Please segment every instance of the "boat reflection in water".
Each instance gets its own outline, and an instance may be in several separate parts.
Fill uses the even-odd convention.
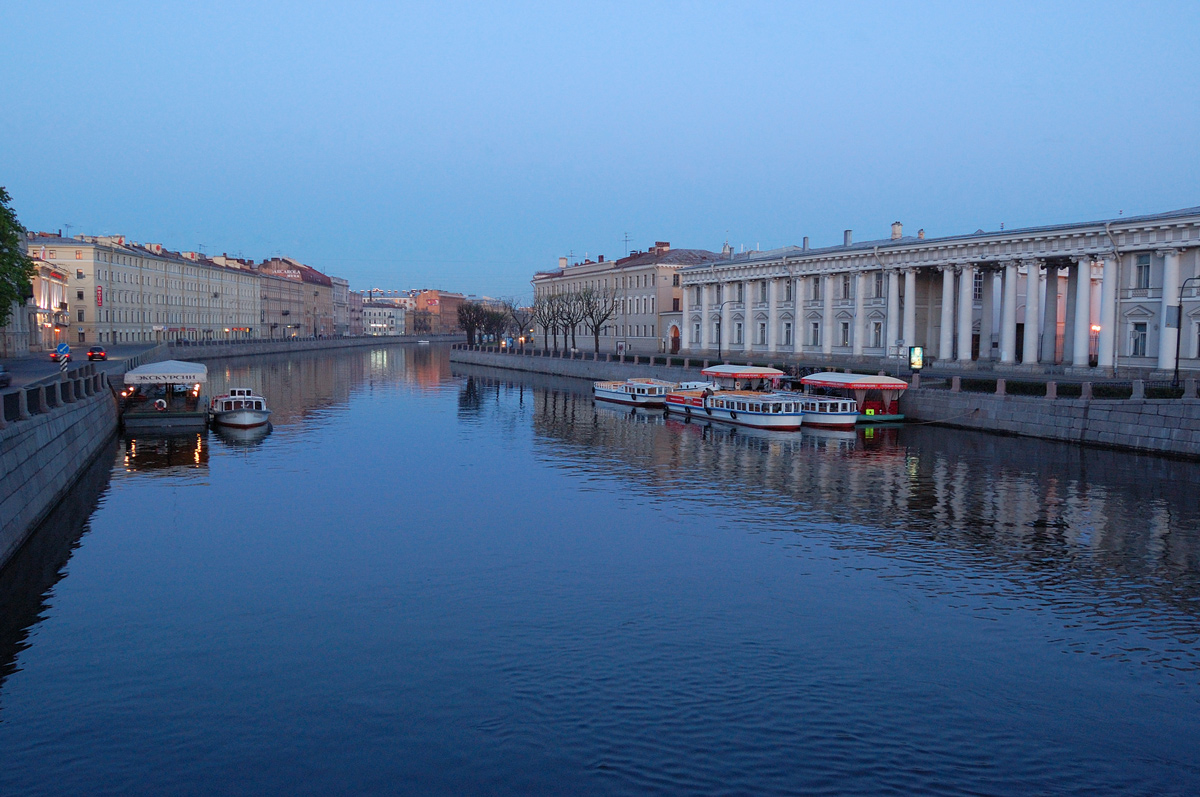
[[[207,432],[193,432],[188,434],[147,436],[143,435],[126,435],[123,462],[125,472],[160,472],[165,475],[182,470],[207,470],[209,457]]]
[[[260,426],[244,428],[225,426],[216,426],[214,429],[219,438],[227,445],[238,448],[251,448],[260,445],[273,429],[272,423],[268,422]]]

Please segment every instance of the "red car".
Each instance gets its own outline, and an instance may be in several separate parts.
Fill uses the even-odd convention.
[[[88,351],[87,355],[89,361],[94,360],[106,360],[107,358],[106,350],[100,346],[93,346]]]
[[[70,353],[60,356],[56,350],[50,352],[50,358],[52,362],[59,362],[60,360],[68,362],[72,361]]]

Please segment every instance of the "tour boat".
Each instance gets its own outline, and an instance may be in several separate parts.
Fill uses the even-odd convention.
[[[855,374],[836,372],[824,372],[803,377],[800,381],[807,398],[814,389],[821,389],[832,396],[854,399],[859,422],[903,421],[904,417],[899,411],[899,395],[910,386],[904,380],[888,376]]]
[[[805,427],[852,430],[859,419],[859,409],[856,401],[841,396],[825,396],[810,394],[796,394],[791,395],[800,401],[803,414],[802,422]]]
[[[662,380],[647,378],[632,378],[624,381],[613,381],[597,382],[593,384],[594,396],[596,400],[641,407],[663,407],[667,393],[676,388],[676,383]]]
[[[215,397],[211,404],[211,411],[214,424],[237,428],[252,428],[262,426],[268,423],[271,412],[267,407],[265,399],[246,388],[231,388],[228,394]]]
[[[686,383],[667,394],[664,407],[668,413],[679,413],[691,418],[769,430],[794,431],[800,428],[803,416],[800,394],[777,392],[779,381],[787,375],[778,369],[730,365],[720,365],[704,369],[701,374],[710,379],[711,383]]]
[[[208,423],[208,412],[205,398],[201,394],[202,385],[207,382],[207,368],[202,364],[184,361],[169,360],[136,367],[124,374],[124,387],[120,394],[120,414],[122,427],[129,432],[155,431],[171,433],[206,430]]]

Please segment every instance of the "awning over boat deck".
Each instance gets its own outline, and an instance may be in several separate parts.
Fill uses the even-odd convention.
[[[207,379],[207,369],[205,365],[186,361],[169,360],[137,367],[124,374],[124,384],[129,385],[184,384],[206,383]]]
[[[874,375],[852,374],[837,372],[824,372],[803,377],[800,381],[804,385],[814,387],[822,387],[854,391],[855,397],[859,404],[863,403],[867,390],[881,390],[885,404],[890,405],[902,391],[906,390],[909,386],[904,380],[892,377]]]
[[[773,379],[785,377],[786,373],[778,369],[728,364],[723,364],[710,367],[702,370],[702,376],[727,379]]]

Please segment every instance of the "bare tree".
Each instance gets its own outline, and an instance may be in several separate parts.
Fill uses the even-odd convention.
[[[555,318],[556,310],[552,301],[552,296],[544,295],[535,298],[531,311],[531,317],[536,325],[541,327],[543,334],[543,351],[548,350],[548,337],[552,326],[556,323]]]
[[[465,302],[458,307],[457,314],[457,319],[460,327],[466,332],[468,345],[476,345],[476,331],[485,325],[487,309],[478,302]]]
[[[601,332],[607,322],[616,312],[618,304],[618,297],[615,289],[605,288],[585,288],[580,295],[585,311],[584,320],[594,339],[595,353],[599,353]]]
[[[573,292],[563,295],[563,303],[562,318],[564,326],[564,347],[567,346],[566,335],[570,334],[570,349],[577,349],[576,335],[578,326],[586,319],[587,310],[585,301],[581,292]]]
[[[503,306],[516,329],[519,343],[523,352],[524,338],[530,330],[531,323],[534,322],[532,306],[524,306],[515,298],[502,299]]]

